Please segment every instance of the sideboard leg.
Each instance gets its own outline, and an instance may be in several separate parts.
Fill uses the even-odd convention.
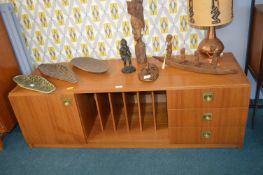
[[[257,85],[255,98],[254,103],[254,107],[253,111],[252,118],[251,128],[254,129],[255,127],[255,117],[258,106],[259,99],[260,89],[260,84],[262,83],[258,82]]]
[[[3,151],[4,147],[3,139],[4,139],[5,134],[1,133],[0,134],[0,151]]]
[[[254,106],[252,117],[252,122],[251,126],[253,130],[255,126],[255,119],[256,111],[258,107],[259,98],[260,94],[261,85],[263,78],[262,79],[263,73],[263,54],[262,54],[260,64],[259,73],[257,83],[256,92]],[[262,51],[261,53],[263,53],[263,45],[262,47]]]
[[[3,151],[4,147],[4,145],[2,139],[0,141],[0,151]]]
[[[33,148],[33,144],[28,144],[29,148],[32,149]]]

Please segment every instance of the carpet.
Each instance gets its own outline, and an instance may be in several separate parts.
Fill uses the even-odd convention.
[[[30,149],[26,144],[18,126],[15,130],[5,138],[5,150],[0,153],[0,175],[15,175],[19,174],[24,175],[74,175],[85,174],[96,175],[107,174],[134,175],[138,174],[149,175],[147,174],[156,175],[200,175],[263,175],[263,114],[263,109],[259,109],[256,121],[256,130],[250,130],[250,122],[251,110],[249,114],[248,125],[246,132],[245,144],[243,149],[42,149]]]

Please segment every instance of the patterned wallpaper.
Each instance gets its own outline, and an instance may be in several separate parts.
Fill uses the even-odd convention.
[[[120,57],[118,50],[121,38],[125,38],[127,41],[134,56],[134,44],[130,23],[130,17],[126,9],[126,0],[8,0],[14,4],[14,10],[18,17],[23,28],[23,37],[32,57],[38,64],[52,62],[63,62],[68,61],[74,57],[85,56],[91,56],[98,59],[115,59]],[[174,54],[177,54],[180,48],[185,47],[189,53],[197,48],[199,42],[204,36],[204,32],[192,28],[188,25],[187,8],[187,0],[144,0],[144,11],[146,26],[143,32],[147,50],[147,55],[163,55],[165,51],[165,38],[168,33],[174,35],[173,42],[173,48]]]

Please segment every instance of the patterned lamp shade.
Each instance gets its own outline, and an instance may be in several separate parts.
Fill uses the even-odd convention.
[[[189,19],[189,23],[195,26],[204,26],[202,27],[209,26],[214,26],[223,25],[228,23],[232,21],[233,17],[233,0],[188,0]]]

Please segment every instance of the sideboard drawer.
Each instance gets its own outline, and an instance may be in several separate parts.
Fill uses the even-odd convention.
[[[249,87],[241,87],[239,88],[225,88],[197,89],[177,90],[171,91],[167,91],[167,101],[168,109],[173,109],[194,108],[209,108],[214,107],[212,108],[234,107],[246,107],[249,105],[249,101],[250,91]]]
[[[208,109],[204,108],[205,109],[184,109],[172,110],[168,110],[168,119],[169,127],[196,127],[201,126],[220,127],[225,126],[223,127],[230,126],[245,126],[246,124],[247,116],[248,112],[248,108],[212,108]]]
[[[243,144],[243,140],[245,129],[244,127],[179,127],[177,128],[169,128],[169,133],[170,143],[177,144],[228,144],[239,145]]]

